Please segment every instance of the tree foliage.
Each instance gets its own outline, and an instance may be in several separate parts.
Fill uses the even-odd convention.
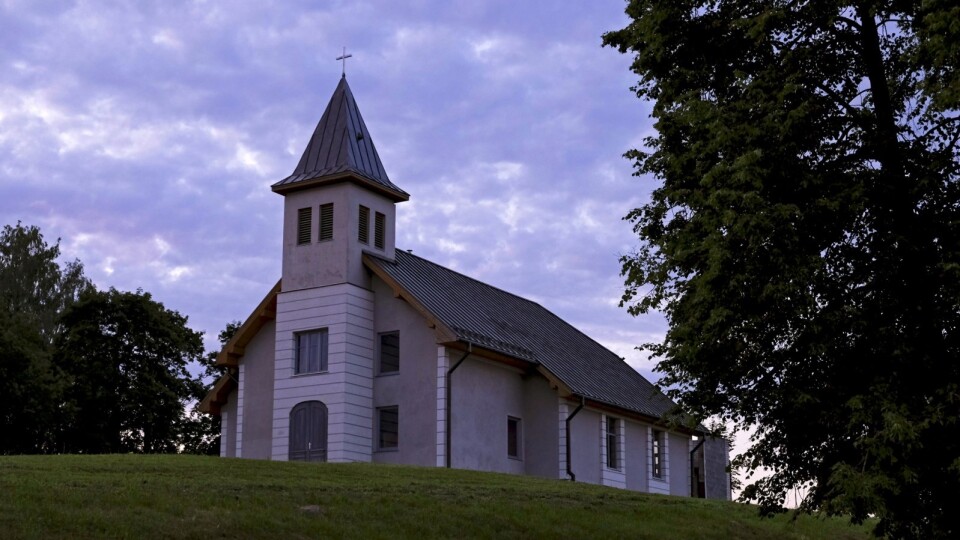
[[[221,366],[216,366],[215,362],[219,351],[210,351],[202,358],[200,364],[203,369],[202,373],[191,382],[191,396],[195,401],[189,413],[182,436],[183,452],[195,454],[214,455],[219,454],[221,434],[221,416],[203,413],[199,409],[199,405],[202,400],[212,389],[217,380],[224,374],[225,368]],[[242,324],[238,321],[234,321],[227,324],[224,329],[218,335],[219,345],[224,346],[234,335],[239,329]]]
[[[179,441],[179,428],[185,420],[185,404],[191,397],[190,375],[187,370],[188,363],[198,360],[203,352],[201,334],[188,328],[186,316],[167,309],[145,292],[120,292],[112,288],[108,291],[88,291],[64,313],[61,321],[65,330],[57,343],[56,360],[71,379],[65,395],[72,408],[72,420],[63,435],[67,451],[92,453],[139,452],[149,453],[176,452]]]
[[[658,182],[650,202],[627,214],[642,242],[637,252],[621,258],[627,287],[622,302],[633,314],[662,309],[670,324],[663,342],[649,345],[673,394],[699,419],[715,414],[744,428],[756,426],[756,434],[741,463],[749,469],[768,467],[774,473],[751,484],[743,493],[770,511],[781,506],[789,489],[807,487],[806,509],[880,518],[877,533],[900,537],[944,537],[959,534],[947,509],[960,507],[960,192],[960,114],[960,6],[946,0],[894,1],[631,0],[628,4],[629,25],[604,35],[604,43],[634,55],[632,69],[639,77],[637,96],[652,100],[657,134],[626,156],[635,160],[637,175],[652,175]]]

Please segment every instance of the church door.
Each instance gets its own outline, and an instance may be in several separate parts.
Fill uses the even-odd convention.
[[[327,419],[328,413],[326,405],[319,401],[308,401],[297,404],[292,410],[290,414],[289,445],[289,461],[314,461],[325,462],[327,458]]]

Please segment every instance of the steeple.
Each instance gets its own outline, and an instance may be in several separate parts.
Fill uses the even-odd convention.
[[[409,195],[390,181],[378,155],[372,139],[366,127],[349,86],[344,75],[340,80],[293,174],[271,186],[274,193],[283,194],[314,186],[343,182],[353,182],[383,195],[396,202],[409,200]]]

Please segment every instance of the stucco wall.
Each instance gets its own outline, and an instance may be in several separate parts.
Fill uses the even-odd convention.
[[[272,450],[272,433],[275,354],[275,321],[268,321],[247,345],[241,362],[244,368],[243,377],[239,383],[243,386],[244,400],[244,408],[242,432],[243,438],[241,456],[245,458],[270,459]]]
[[[391,288],[375,276],[372,281],[375,300],[374,309],[374,374],[379,368],[379,333],[399,331],[400,353],[399,371],[391,373],[374,375],[373,384],[374,407],[398,406],[399,418],[398,446],[397,450],[375,451],[373,457],[375,462],[400,463],[427,466],[436,466],[436,440],[437,420],[436,389],[437,347],[434,332],[428,327],[425,319],[403,300],[394,297]],[[378,440],[379,426],[373,425],[372,437],[375,446]]]
[[[524,417],[523,381],[518,370],[479,359],[474,355],[466,359],[453,374],[450,383],[452,387],[452,467],[460,468],[520,474],[524,473],[524,461],[507,457],[507,416]],[[451,357],[457,354],[452,352]]]
[[[526,474],[550,478],[558,478],[557,464],[559,432],[557,418],[557,393],[551,389],[547,380],[537,374],[532,374],[523,379],[523,414],[521,418],[523,426],[523,442],[524,470]]]
[[[576,481],[597,484],[601,484],[601,450],[600,413],[583,408],[573,419],[570,426],[571,436],[572,471],[576,476]]]
[[[647,435],[647,425],[627,420],[626,425],[626,489],[646,492],[648,488],[648,478],[649,472],[647,463],[650,450]]]
[[[671,495],[690,496],[691,491],[690,482],[690,437],[682,434],[670,433],[669,435],[670,440],[669,444],[670,460],[671,468],[669,478]]]
[[[362,264],[361,256],[363,249],[393,259],[395,242],[395,204],[388,199],[352,184],[345,182],[321,188],[288,193],[285,197],[283,247],[282,288],[287,291],[332,285],[348,282],[364,288],[370,288],[369,276]],[[319,205],[328,203],[334,203],[333,239],[318,242],[320,212]],[[312,208],[311,243],[301,245],[297,244],[298,210],[306,207]],[[369,244],[361,244],[358,240],[359,204],[370,209]],[[381,250],[374,247],[374,225],[376,212],[386,215],[385,248]]]

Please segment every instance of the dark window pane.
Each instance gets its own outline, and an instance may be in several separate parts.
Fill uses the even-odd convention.
[[[399,370],[399,333],[380,334],[380,373],[395,372]]]
[[[327,329],[315,330],[317,331],[304,332],[296,334],[296,347],[295,374],[325,371],[327,368]]]
[[[607,420],[607,468],[617,469],[619,468],[618,443],[618,424],[617,419],[608,417]]]
[[[520,420],[516,418],[508,417],[507,432],[507,436],[508,456],[518,458],[520,457],[519,443],[520,440],[519,425]]]
[[[379,418],[379,448],[383,449],[398,448],[398,407],[378,408]]]

